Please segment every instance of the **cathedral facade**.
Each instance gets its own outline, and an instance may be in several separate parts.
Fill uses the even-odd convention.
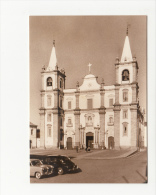
[[[91,64],[89,64],[89,74],[83,78],[83,83],[80,87],[78,81],[75,89],[65,89],[65,79],[66,75],[64,70],[59,70],[55,50],[55,41],[53,44],[49,65],[47,67],[43,67],[41,72],[42,82],[41,97],[40,120],[41,124],[40,129],[40,146],[46,148],[50,147],[55,148],[63,148],[72,149],[76,147],[83,148],[89,147],[97,149],[102,149],[106,148],[111,149],[118,149],[131,147],[132,148],[136,148],[140,146],[140,138],[146,139],[145,131],[140,129],[144,125],[140,125],[141,123],[142,113],[139,108],[138,93],[138,83],[137,79],[138,73],[138,64],[136,58],[132,56],[128,35],[127,33],[120,61],[117,57],[115,63],[116,81],[114,85],[109,86],[105,86],[104,81],[100,83],[97,82],[97,77],[90,72]],[[141,144],[144,144],[142,139]],[[143,132],[141,136],[140,132]]]

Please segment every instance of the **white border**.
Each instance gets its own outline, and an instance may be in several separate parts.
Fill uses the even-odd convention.
[[[33,1],[29,2],[25,1],[1,1],[1,74],[1,160],[1,194],[4,195],[16,194],[16,195],[53,193],[60,194],[67,194],[71,193],[76,195],[79,194],[124,194],[128,195],[137,194],[147,195],[148,194],[152,195],[156,194],[155,189],[156,180],[155,179],[155,153],[156,155],[155,146],[155,97],[155,13],[155,1],[121,1],[123,2],[115,1],[83,1],[75,2],[67,1],[39,1],[41,2]],[[29,122],[29,42],[29,15],[148,15],[148,144],[149,150],[148,154],[149,162],[149,183],[140,185],[141,184],[103,184],[81,185],[81,187],[76,184],[70,185],[66,184],[52,185],[45,185],[43,184],[37,185],[29,183],[29,169],[28,165],[29,147],[29,141],[24,138],[29,137],[28,127]]]

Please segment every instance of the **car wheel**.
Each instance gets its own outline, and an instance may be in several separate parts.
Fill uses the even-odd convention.
[[[40,172],[36,172],[35,175],[36,178],[39,179],[41,178],[41,173]]]
[[[62,168],[60,166],[58,169],[58,175],[62,175],[64,172]]]

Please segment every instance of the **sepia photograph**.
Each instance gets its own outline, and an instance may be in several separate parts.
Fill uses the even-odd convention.
[[[94,15],[86,16],[29,16],[29,88],[30,94],[29,98],[30,108],[29,124],[30,176],[30,183],[122,183],[133,183],[137,184],[142,183],[148,184],[148,161],[147,154],[148,144],[147,140],[148,136],[147,121],[147,15],[122,15],[98,16]]]

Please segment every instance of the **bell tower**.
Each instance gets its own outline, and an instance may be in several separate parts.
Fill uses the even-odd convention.
[[[41,147],[47,148],[48,147],[58,147],[60,142],[60,132],[62,132],[63,120],[63,91],[65,87],[65,71],[63,70],[59,70],[59,69],[56,56],[55,45],[55,41],[53,41],[53,45],[50,58],[49,63],[47,67],[43,66],[41,74],[42,79],[41,96],[40,120],[41,126],[40,125],[41,131],[40,129],[41,136],[40,143]]]
[[[136,57],[132,57],[132,56],[129,39],[128,34],[128,27],[127,29],[126,36],[125,40],[122,54],[121,59],[117,58],[116,59],[115,67],[116,71],[115,95],[114,114],[114,126],[115,132],[114,136],[115,142],[115,147],[116,149],[124,147],[137,147],[137,140],[138,134],[137,129],[138,123],[137,119],[138,101],[138,83],[137,79],[138,71],[138,64],[136,60]]]

